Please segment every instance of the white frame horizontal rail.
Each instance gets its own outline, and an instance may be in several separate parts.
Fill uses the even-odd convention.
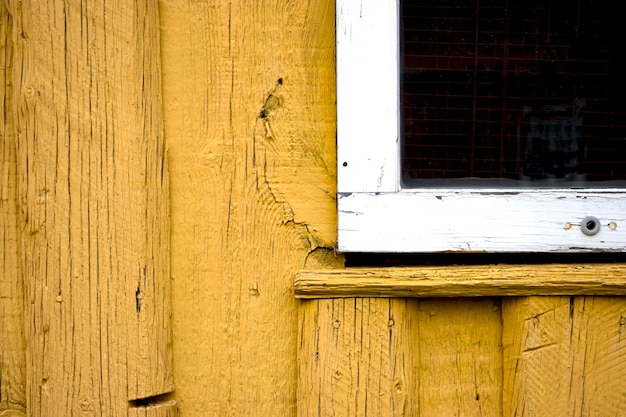
[[[626,190],[618,187],[568,189],[532,188],[420,188],[402,189],[400,177],[399,49],[399,13],[398,0],[337,0],[337,95],[338,231],[338,250],[345,252],[392,252],[396,253],[460,251],[511,252],[561,252],[626,251]],[[583,233],[591,215],[596,234]]]

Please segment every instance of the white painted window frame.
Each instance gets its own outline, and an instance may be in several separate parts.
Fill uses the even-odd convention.
[[[399,58],[398,0],[336,0],[338,159],[338,249],[343,252],[381,252],[404,253],[459,251],[500,252],[559,252],[626,251],[626,189],[614,187],[581,189],[479,188],[440,188],[402,189],[400,167]],[[588,216],[595,216],[600,222],[599,232],[591,237],[581,232],[581,222]]]

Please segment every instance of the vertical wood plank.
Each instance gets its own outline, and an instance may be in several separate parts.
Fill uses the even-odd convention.
[[[569,415],[598,416],[617,416],[626,414],[626,367],[623,362],[626,352],[626,299],[622,297],[576,297],[574,304],[573,329],[575,333],[572,338],[573,350],[575,354],[572,366],[572,380],[569,397],[574,400]]]
[[[335,139],[334,0],[307,2],[286,0],[222,1],[161,0],[160,4],[162,39],[165,128],[171,159],[172,243],[174,358],[177,385],[175,398],[179,401],[181,416],[295,416],[296,408],[297,301],[293,297],[293,278],[297,270],[312,264],[328,266],[342,262],[333,250],[336,237],[335,190]]]
[[[419,365],[420,392],[419,390],[420,415],[425,416],[456,415],[471,416],[502,416],[502,373],[500,304],[498,300],[484,298],[482,299],[424,299],[419,302]]]
[[[529,297],[505,299],[503,312],[504,328],[503,336],[505,373],[504,388],[504,416],[547,416],[560,415],[611,416],[623,414],[626,406],[626,369],[623,365],[623,356],[626,351],[626,343],[623,336],[626,325],[626,302],[623,297]]]
[[[364,416],[417,416],[418,381],[415,366],[418,346],[417,323],[417,301],[409,299],[359,299],[318,300],[303,302],[299,312],[298,387],[298,417],[337,415]]]
[[[27,403],[29,416],[85,414],[127,416],[129,401],[172,391],[170,342],[168,177],[162,130],[157,1],[113,2],[24,1],[11,2],[11,13],[14,19],[13,38],[16,42],[12,77],[15,88],[20,217],[22,227],[27,321]]]
[[[410,298],[406,299],[395,299],[390,299],[390,317],[388,325],[393,336],[390,340],[392,373],[393,377],[392,400],[393,417],[419,415],[420,411],[419,405],[419,391],[420,387],[418,366],[419,362],[419,317],[418,309],[420,300]]]
[[[570,415],[568,409],[571,402],[570,389],[578,390],[571,384],[581,383],[578,378],[573,378],[571,366],[573,358],[572,344],[573,330],[574,298],[566,297],[520,297],[520,298],[503,298],[503,335],[504,391],[503,402],[505,416],[539,416]]]
[[[17,166],[12,105],[13,91],[11,81],[12,53],[12,20],[5,2],[0,2],[0,112],[3,116],[0,120],[0,415],[15,416],[25,415],[26,365],[24,331],[23,277],[19,255],[17,217]]]

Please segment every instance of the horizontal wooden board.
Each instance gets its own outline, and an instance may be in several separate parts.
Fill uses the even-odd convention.
[[[339,193],[338,198],[338,249],[344,252],[385,252],[406,253],[451,251],[466,252],[584,252],[599,251],[622,252],[626,250],[626,217],[626,200],[623,192],[618,189],[563,190],[501,189],[417,189],[395,193]],[[581,224],[586,216],[597,217],[598,232],[590,236],[582,232]]]
[[[301,271],[297,273],[295,281],[295,298],[384,297],[462,297],[552,295],[626,295],[626,266],[622,264],[551,264],[549,265],[511,265],[433,266],[390,268],[360,268],[336,270],[310,271]]]

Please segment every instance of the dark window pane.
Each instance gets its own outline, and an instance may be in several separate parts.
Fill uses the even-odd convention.
[[[401,103],[403,126],[403,179],[407,185],[423,185],[422,179],[482,178],[518,180],[519,184],[568,183],[563,185],[626,179],[626,75],[625,51],[626,37],[618,0],[595,1],[591,0],[475,0],[406,0],[401,2]]]

